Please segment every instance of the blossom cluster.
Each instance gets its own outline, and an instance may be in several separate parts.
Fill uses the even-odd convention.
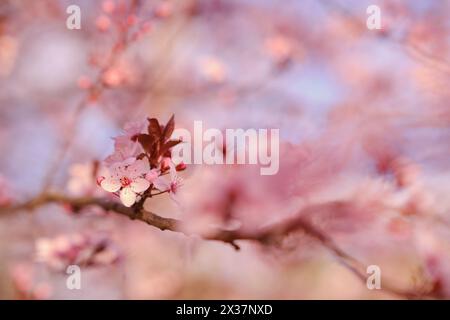
[[[94,161],[83,163],[75,163],[70,166],[69,171],[69,176],[67,184],[67,191],[70,195],[75,196],[95,196],[100,197],[105,195],[105,193],[102,189],[98,188],[97,181],[97,176],[104,176],[107,172],[104,167],[99,161],[95,160]]]
[[[171,148],[182,141],[170,139],[175,127],[174,116],[172,116],[166,125],[160,125],[157,119],[151,117],[145,121],[132,122],[125,125],[124,134],[115,138],[114,153],[107,157],[104,162],[108,174],[98,177],[98,184],[105,190],[119,196],[120,200],[125,206],[130,207],[139,201],[157,194],[166,193],[174,200],[182,181],[178,176],[176,172],[186,169],[185,163],[174,164],[171,158]]]
[[[87,266],[97,266],[108,265],[119,261],[120,257],[120,252],[113,244],[111,240],[106,235],[91,235],[74,233],[69,235],[61,235],[54,238],[41,238],[36,241],[36,261],[44,263],[54,270],[59,271],[65,271],[68,266],[73,264]]]

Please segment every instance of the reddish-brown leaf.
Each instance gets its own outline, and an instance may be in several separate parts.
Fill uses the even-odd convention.
[[[149,118],[148,121],[149,121],[148,130],[149,135],[154,136],[158,139],[160,138],[162,134],[161,127],[157,119],[153,118]]]
[[[164,144],[161,148],[159,155],[164,156],[164,154],[168,151],[173,147],[177,145],[183,141],[180,140],[170,140]]]
[[[175,127],[174,115],[171,116],[171,117],[164,128],[162,136],[162,140],[165,141],[167,141],[171,137]]]
[[[157,166],[160,154],[160,144],[158,140],[157,142],[153,144],[153,147],[150,156],[150,162],[152,165],[153,166]]]
[[[144,153],[139,154],[136,158],[136,159],[141,160],[145,158],[146,156],[146,154]]]
[[[147,134],[139,134],[137,138],[138,142],[142,145],[143,149],[149,153],[151,153],[151,151],[152,147],[155,142],[155,137]]]

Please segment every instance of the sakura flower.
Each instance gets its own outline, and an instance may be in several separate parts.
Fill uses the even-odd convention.
[[[109,14],[113,13],[116,8],[114,1],[110,0],[106,0],[102,2],[102,9],[105,13]]]
[[[287,62],[292,56],[294,50],[292,40],[285,36],[281,35],[277,35],[267,39],[265,43],[266,51],[276,62],[281,64]]]
[[[43,300],[48,299],[51,295],[53,290],[49,283],[45,282],[40,282],[36,281],[36,273],[32,265],[26,264],[21,263],[13,266],[10,271],[12,283],[17,299],[24,300]]]
[[[110,68],[103,74],[102,79],[103,83],[108,86],[111,87],[116,87],[120,85],[124,82],[124,77],[120,69],[116,68]]]
[[[103,189],[109,192],[116,192],[120,190],[120,200],[125,206],[130,207],[136,202],[137,195],[147,190],[150,186],[150,182],[144,178],[145,174],[151,169],[147,160],[135,160],[134,158],[130,158],[122,162],[115,164],[109,168],[109,174],[100,184]]]
[[[102,266],[111,264],[119,261],[120,257],[119,251],[107,236],[103,234],[93,235],[81,234],[77,234],[60,235],[54,238],[39,238],[36,242],[35,247],[36,255],[35,253],[36,261],[44,263],[50,268],[55,271],[64,271],[70,264],[81,264],[87,266]]]
[[[155,188],[163,192],[169,192],[169,196],[176,202],[178,202],[176,198],[176,196],[180,186],[182,185],[182,178],[178,177],[176,169],[172,163],[170,166],[170,178],[169,178],[165,176],[160,176],[153,181],[153,184]]]
[[[227,74],[226,68],[223,62],[217,58],[213,57],[207,57],[201,61],[201,72],[205,79],[213,83],[219,84],[224,82],[226,80]]]
[[[97,175],[103,176],[107,174],[106,168],[99,166],[97,162],[91,162],[87,163],[78,163],[74,164],[70,167],[69,172],[70,177],[67,186],[69,193],[75,196],[90,195],[100,195],[98,191],[100,191],[97,187],[97,181],[96,179]]]
[[[127,159],[131,157],[135,157],[141,153],[142,151],[141,145],[137,141],[137,135],[141,133],[145,128],[146,123],[142,121],[137,121],[125,124],[124,128],[125,134],[114,138],[114,153],[105,159],[104,163],[108,166],[110,166],[118,162],[122,162]]]
[[[129,122],[124,125],[125,136],[128,136],[131,140],[136,141],[137,135],[143,132],[146,127],[147,123],[146,121],[132,121],[134,122]]]
[[[113,154],[109,156],[103,161],[106,166],[110,166],[116,163],[124,161],[129,158],[136,157],[141,151],[139,144],[130,140],[129,136],[120,136],[115,138],[114,137],[115,142],[114,146],[115,150]]]
[[[171,3],[169,2],[161,2],[155,9],[155,15],[159,18],[166,18],[170,16],[173,12],[173,8]]]
[[[92,81],[88,77],[83,75],[84,76],[80,76],[77,81],[77,84],[80,89],[88,89],[92,87]]]
[[[147,180],[151,183],[153,183],[159,176],[158,170],[154,169],[151,170],[146,174],[145,179]]]
[[[105,15],[102,15],[98,17],[97,18],[95,22],[95,23],[98,30],[103,32],[107,31],[110,27],[111,26],[111,22],[110,18]]]
[[[36,256],[36,261],[40,262],[44,262],[51,268],[55,270],[63,270],[68,265],[75,262],[76,258],[79,254],[80,249],[86,245],[86,240],[80,235],[69,235],[71,236],[61,235],[52,239],[46,238],[41,238],[37,239],[35,244]]]

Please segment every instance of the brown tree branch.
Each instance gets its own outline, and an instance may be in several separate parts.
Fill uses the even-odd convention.
[[[236,242],[241,240],[254,241],[264,245],[268,245],[274,243],[278,239],[295,231],[302,231],[317,241],[335,257],[338,261],[358,278],[365,283],[367,277],[365,265],[340,248],[332,239],[308,221],[305,217],[312,212],[320,211],[325,204],[310,206],[303,210],[293,217],[260,229],[255,231],[214,229],[207,235],[199,235],[206,240],[221,241],[230,244],[237,250],[241,249]],[[98,206],[106,211],[113,212],[144,222],[163,231],[166,230],[183,233],[187,235],[194,235],[182,229],[182,221],[175,219],[162,217],[143,208],[142,202],[137,204],[133,207],[127,207],[118,202],[103,198],[85,197],[71,197],[57,193],[44,193],[22,204],[0,207],[0,215],[5,215],[25,210],[33,210],[50,203],[65,204],[69,205],[76,211],[92,206]],[[403,298],[412,299],[418,299],[433,296],[428,293],[403,290],[393,287],[383,282],[383,290],[389,293]]]

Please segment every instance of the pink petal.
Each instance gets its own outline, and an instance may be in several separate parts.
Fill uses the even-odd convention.
[[[143,159],[141,160],[137,160],[131,165],[127,168],[127,173],[131,178],[135,178],[143,175],[147,173],[150,169],[149,163],[147,159]]]
[[[147,122],[147,121],[143,120],[145,121],[133,121],[127,122],[124,126],[124,130],[128,136],[132,136],[140,133],[145,129]]]
[[[142,192],[146,190],[150,187],[150,182],[146,180],[143,178],[137,178],[132,182],[130,186],[133,192],[138,193]]]
[[[111,178],[107,178],[103,180],[102,180],[100,184],[103,189],[109,192],[115,192],[119,190],[121,186],[121,184],[119,180]]]
[[[120,199],[123,204],[127,207],[131,207],[136,201],[136,193],[132,191],[131,187],[125,187],[127,188],[123,188],[120,193]]]
[[[177,180],[177,172],[174,164],[171,161],[170,166],[170,171],[171,181],[173,181],[173,182]]]
[[[169,196],[173,202],[174,201],[177,205],[181,205],[180,204],[178,197],[175,193],[171,192],[170,191]]]
[[[155,188],[161,191],[165,191],[170,190],[170,183],[166,178],[162,177],[158,177],[157,179],[153,181]]]
[[[145,179],[152,183],[157,179],[159,175],[157,170],[155,169],[150,170],[147,174],[146,173]]]
[[[136,158],[128,158],[121,162],[115,163],[109,168],[112,177],[116,179],[119,179],[125,176],[127,176],[127,168],[134,163],[135,159]]]
[[[106,158],[103,162],[105,166],[110,167],[114,165],[114,164],[123,160],[122,158],[119,154],[115,152],[116,153],[114,153]]]
[[[132,166],[135,164],[136,160],[134,157],[130,157],[126,159],[120,164],[122,168],[129,166],[131,167]]]

